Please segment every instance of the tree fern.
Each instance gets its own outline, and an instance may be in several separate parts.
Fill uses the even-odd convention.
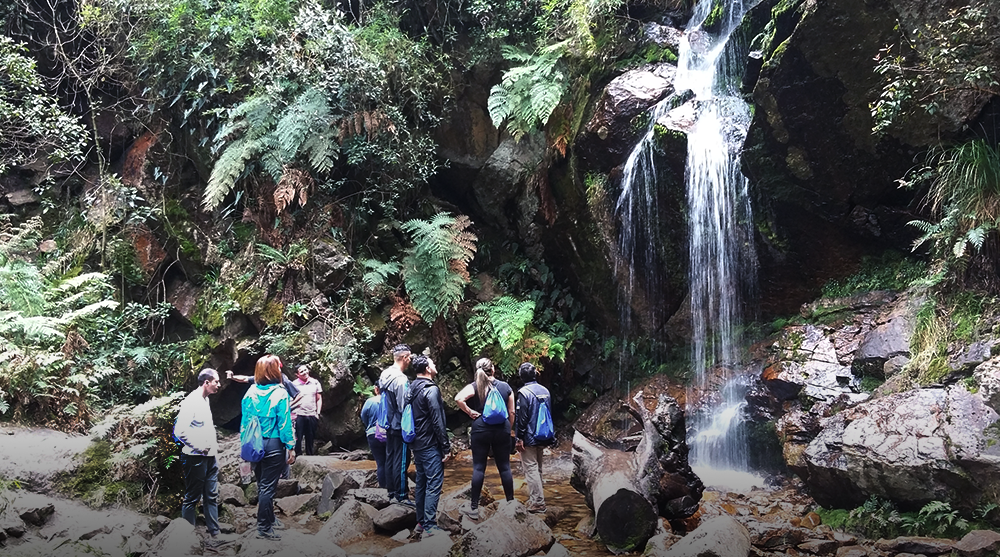
[[[559,103],[568,86],[566,77],[559,63],[569,44],[565,41],[543,48],[537,55],[526,53],[509,46],[503,47],[502,54],[508,61],[521,63],[504,73],[501,82],[491,88],[488,106],[492,121],[497,128],[504,126],[517,141],[524,135],[544,126]]]
[[[466,216],[453,217],[446,213],[439,213],[429,221],[414,219],[402,224],[401,228],[410,235],[414,244],[403,260],[402,270],[404,281],[411,303],[425,321],[431,322],[453,310],[462,299],[465,285],[470,281],[466,267],[476,251],[474,235],[465,230],[471,223]]]

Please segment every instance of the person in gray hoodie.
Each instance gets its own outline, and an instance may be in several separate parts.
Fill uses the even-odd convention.
[[[410,363],[411,353],[409,346],[400,343],[393,348],[394,363],[382,372],[377,385],[385,400],[388,425],[385,448],[385,481],[390,503],[395,499],[400,503],[412,506],[413,502],[409,501],[406,471],[409,465],[407,444],[403,442],[400,422],[406,393],[409,382],[407,377],[404,373]]]

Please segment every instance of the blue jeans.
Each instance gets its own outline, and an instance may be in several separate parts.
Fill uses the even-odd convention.
[[[267,532],[272,530],[275,520],[273,502],[279,478],[284,470],[287,462],[285,447],[279,438],[264,438],[265,457],[254,465],[254,472],[258,486],[258,500],[257,523],[258,532]]]
[[[432,446],[413,450],[416,471],[415,484],[415,502],[417,522],[422,525],[424,530],[437,526],[436,521],[437,508],[443,485],[444,474],[442,458],[443,454],[438,446]]]
[[[182,454],[181,460],[185,483],[185,492],[181,507],[181,516],[193,525],[196,525],[197,507],[198,501],[203,500],[205,519],[208,533],[213,536],[219,532],[218,511],[218,469],[216,456],[207,456]]]
[[[386,487],[386,443],[382,441],[377,440],[374,434],[367,436],[369,446],[377,467],[377,475],[378,485],[381,489]]]

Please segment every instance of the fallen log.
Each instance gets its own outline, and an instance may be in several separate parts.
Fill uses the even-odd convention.
[[[647,391],[639,388],[616,408],[608,406],[605,419],[616,421],[616,428],[594,427],[591,431],[617,432],[616,438],[604,439],[595,435],[593,439],[578,430],[574,435],[573,446],[574,469],[570,484],[585,496],[587,504],[594,510],[597,536],[615,554],[640,550],[655,531],[657,516],[673,519],[690,517],[697,509],[704,486],[688,465],[683,412],[675,399],[663,392]],[[625,424],[622,416],[630,416],[633,424]],[[603,421],[596,417],[590,424],[598,424]],[[622,439],[638,440],[630,443]]]

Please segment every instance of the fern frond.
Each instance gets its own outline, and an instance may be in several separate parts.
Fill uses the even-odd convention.
[[[315,122],[324,122],[330,120],[330,111],[324,92],[316,88],[310,87],[295,99],[293,103],[284,111],[275,128],[278,156],[286,162],[291,162],[299,152],[302,145]]]
[[[202,201],[203,206],[208,212],[218,207],[233,188],[239,177],[245,172],[248,161],[257,155],[259,142],[247,137],[243,137],[235,140],[226,147],[213,167]]]
[[[362,267],[368,270],[363,276],[362,279],[365,285],[369,290],[373,291],[385,285],[391,275],[398,273],[401,269],[401,265],[397,262],[382,262],[375,260],[364,260],[360,262]]]

